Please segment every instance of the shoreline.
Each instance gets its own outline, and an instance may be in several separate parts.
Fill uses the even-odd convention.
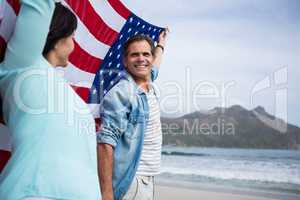
[[[178,200],[182,199],[195,200],[201,199],[222,200],[274,200],[296,200],[300,199],[300,195],[280,192],[260,190],[241,188],[230,187],[213,185],[214,184],[201,184],[193,185],[189,182],[179,181],[175,181],[169,182],[161,179],[157,179],[156,182],[156,190],[155,192],[156,200],[162,200],[169,199]]]

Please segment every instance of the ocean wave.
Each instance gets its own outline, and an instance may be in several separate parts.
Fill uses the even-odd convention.
[[[225,158],[227,157],[231,159],[245,159],[252,160],[250,159],[261,160],[267,160],[265,159],[272,160],[287,160],[300,161],[300,158],[295,156],[287,156],[283,158],[284,157],[276,156],[272,156],[266,155],[268,156],[261,155],[257,155],[253,156],[249,155],[229,155],[231,156],[214,154],[202,153],[197,153],[178,151],[162,151],[162,155],[167,156],[178,156],[197,157],[220,157]]]
[[[191,153],[176,151],[162,151],[162,155],[169,155],[184,156],[197,156],[201,157],[206,156],[211,156],[210,154],[198,153]]]
[[[181,182],[188,183],[192,185],[197,187],[197,185],[201,186],[202,185],[213,185],[229,187],[237,188],[254,189],[265,191],[283,192],[293,194],[300,195],[300,185],[298,184],[281,182],[261,180],[237,179],[232,178],[230,179],[224,179],[215,177],[200,175],[181,175],[175,175],[172,173],[164,172],[159,175],[159,180],[163,180],[169,182]]]
[[[266,172],[264,171],[256,172],[258,171],[248,171],[248,172],[243,170],[237,171],[239,170],[233,171],[227,170],[207,169],[197,170],[169,167],[163,167],[161,170],[161,174],[166,174],[178,176],[187,176],[195,178],[200,177],[204,177],[223,180],[234,180],[249,181],[264,182],[268,182],[284,184],[294,184],[299,186],[300,189],[300,182],[299,173],[298,175],[294,175],[285,173],[286,174],[278,173],[266,174]]]

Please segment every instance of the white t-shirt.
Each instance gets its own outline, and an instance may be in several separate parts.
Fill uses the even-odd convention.
[[[138,175],[151,176],[159,174],[161,161],[162,134],[160,116],[160,111],[158,101],[154,93],[154,89],[151,87],[150,91],[146,94],[148,102],[149,108],[149,117],[144,135],[144,143],[143,147],[140,161],[139,166],[137,172]]]

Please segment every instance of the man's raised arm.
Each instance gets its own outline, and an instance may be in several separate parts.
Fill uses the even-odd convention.
[[[169,32],[169,29],[167,28],[162,32],[160,33],[158,43],[154,51],[154,59],[153,66],[157,67],[158,68],[160,67],[162,58],[162,54],[164,53],[165,43],[166,45],[166,39]]]

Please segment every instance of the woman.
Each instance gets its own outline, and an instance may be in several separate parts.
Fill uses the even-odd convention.
[[[15,33],[9,42],[4,60],[0,66],[0,92],[3,103],[4,120],[11,132],[12,144],[12,156],[0,177],[0,199],[7,200],[32,199],[46,199],[87,200],[97,200],[101,199],[97,173],[96,140],[94,121],[85,104],[65,81],[55,72],[54,67],[67,65],[68,58],[74,47],[72,38],[77,25],[76,17],[66,8],[60,4],[55,4],[53,0],[22,0],[20,13],[16,23]]]

